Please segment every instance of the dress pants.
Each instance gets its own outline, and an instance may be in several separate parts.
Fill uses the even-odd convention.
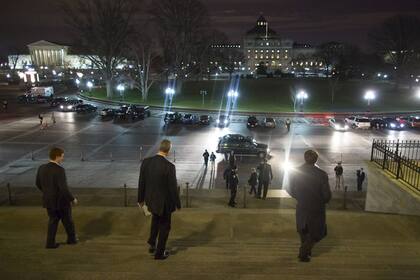
[[[56,242],[55,239],[59,221],[61,220],[67,234],[67,243],[71,243],[76,242],[75,228],[72,216],[72,211],[71,207],[63,209],[55,209],[47,208],[47,212],[49,217],[48,228],[46,247],[50,247],[55,246]]]
[[[299,252],[299,258],[305,258],[309,257],[312,253],[312,249],[316,242],[312,239],[309,233],[309,231],[307,227],[304,228],[304,229],[299,232],[300,237],[301,241],[301,244]]]
[[[237,186],[231,186],[230,188],[231,194],[229,202],[229,205],[233,206],[235,205],[235,201],[237,192]]]
[[[268,181],[259,181],[258,187],[258,191],[257,196],[260,197],[261,197],[261,192],[263,188],[263,198],[265,199],[267,195],[269,183]]]
[[[162,256],[166,248],[166,245],[169,234],[171,227],[171,213],[165,213],[160,216],[156,214],[152,214],[151,229],[150,236],[148,242],[152,247],[156,247],[156,251],[155,255]],[[156,246],[156,240],[158,241]]]

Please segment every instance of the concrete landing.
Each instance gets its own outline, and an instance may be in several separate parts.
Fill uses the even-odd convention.
[[[296,257],[299,244],[295,230],[294,211],[285,209],[280,210],[202,209],[185,209],[173,215],[173,227],[168,244],[174,254],[168,260],[157,262],[147,253],[146,239],[149,231],[149,218],[144,217],[136,208],[122,208],[80,207],[74,209],[74,217],[81,242],[75,246],[62,245],[58,250],[43,250],[44,236],[47,219],[43,209],[30,207],[14,208],[2,207],[0,211],[0,279],[127,279],[236,279],[246,280],[273,279],[327,279],[410,280],[419,279],[420,271],[420,218],[416,217],[335,211],[328,211],[328,222],[329,236],[314,249],[312,263],[299,263]],[[61,225],[57,241],[65,241]]]

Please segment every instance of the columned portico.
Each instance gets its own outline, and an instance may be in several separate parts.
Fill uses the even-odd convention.
[[[64,67],[65,56],[67,56],[68,46],[60,45],[52,43],[47,41],[42,40],[28,45],[30,53],[34,66],[41,67],[41,66],[46,67],[44,66],[53,67]]]

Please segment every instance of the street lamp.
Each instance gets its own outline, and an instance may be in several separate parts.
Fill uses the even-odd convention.
[[[123,84],[119,84],[117,87],[117,89],[120,93],[120,96],[122,96],[124,102],[124,94],[125,86]]]
[[[301,111],[303,111],[304,101],[309,97],[307,93],[305,91],[301,90],[302,91],[299,91],[296,97],[297,99],[300,103]]]
[[[166,87],[165,94],[171,97],[175,94],[175,89],[170,87],[168,87],[167,89]]]
[[[202,105],[204,108],[204,98],[206,94],[207,96],[207,91],[205,90],[201,90],[200,93],[202,96]]]
[[[228,93],[228,97],[232,97],[237,98],[239,95],[238,91],[234,90],[230,90]]]
[[[368,107],[370,107],[370,105],[371,101],[375,99],[376,98],[375,93],[373,90],[370,90],[366,91],[364,98],[366,101],[367,99]]]
[[[86,84],[89,89],[89,92],[91,92],[93,85],[94,84],[90,81],[88,81],[87,84]]]

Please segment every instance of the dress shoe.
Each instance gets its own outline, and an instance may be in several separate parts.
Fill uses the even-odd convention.
[[[155,246],[150,245],[150,246],[148,250],[149,254],[155,254],[156,250]]]
[[[60,245],[57,243],[56,243],[52,245],[48,245],[47,244],[46,249],[55,249],[59,247]]]
[[[302,262],[310,262],[311,258],[310,260],[310,257],[306,256],[304,257],[299,257],[299,261]]]
[[[76,238],[72,240],[68,240],[67,243],[69,245],[74,245],[78,244],[79,240],[80,239]]]
[[[168,251],[164,251],[163,254],[155,255],[154,259],[157,260],[164,260],[168,258],[169,257],[169,253]]]

